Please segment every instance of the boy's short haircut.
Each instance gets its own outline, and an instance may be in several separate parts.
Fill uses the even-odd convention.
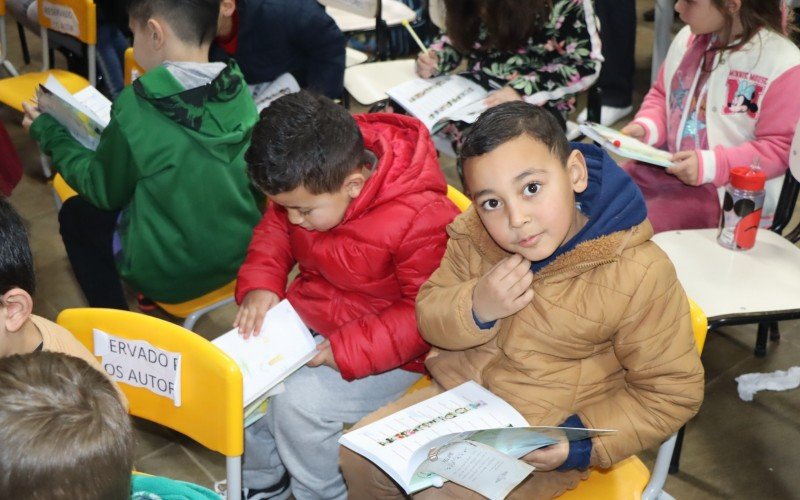
[[[112,384],[103,374],[83,360],[60,353],[39,351],[29,354],[0,358],[0,468],[0,498],[22,498],[36,500],[84,499],[89,500],[119,500],[129,498],[133,456],[133,437],[130,419]]]
[[[142,25],[152,18],[158,16],[167,22],[178,37],[187,44],[195,43],[200,46],[206,43],[211,43],[216,35],[220,6],[220,0],[127,0],[127,10],[129,18]]]
[[[256,186],[269,195],[291,191],[303,185],[311,194],[331,193],[340,189],[346,177],[357,167],[366,162],[363,137],[356,122],[346,109],[325,97],[302,90],[282,97],[263,110],[253,132],[250,146],[245,155],[251,180]]]
[[[24,222],[20,216],[5,197],[0,196],[0,295],[4,294],[13,288],[20,288],[32,295],[35,290],[35,279],[32,255]]]
[[[501,145],[519,136],[524,134],[541,143],[565,165],[571,151],[570,145],[560,124],[551,112],[539,106],[520,101],[512,101],[495,106],[482,113],[467,135],[463,143],[460,156],[461,161],[473,157],[489,153]]]

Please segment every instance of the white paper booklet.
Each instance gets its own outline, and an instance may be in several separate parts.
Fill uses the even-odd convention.
[[[51,75],[46,82],[37,89],[38,106],[41,112],[49,114],[70,131],[71,135],[84,146],[92,150],[96,149],[102,132],[110,120],[111,102],[94,87],[89,86],[73,95],[55,78]]]
[[[247,340],[234,328],[211,342],[231,357],[241,369],[243,380],[243,396],[246,414],[252,413],[251,405],[260,406],[268,392],[312,358],[317,353],[315,340],[296,312],[287,300],[283,300],[266,313],[259,335],[251,335]]]
[[[295,78],[289,73],[284,73],[271,82],[249,85],[249,88],[259,112],[270,105],[273,101],[285,95],[299,91],[300,87]]]
[[[671,160],[672,154],[668,152],[651,146],[629,136],[625,135],[614,129],[595,123],[587,122],[578,126],[581,132],[607,150],[623,157],[632,159],[646,163],[664,167],[669,167],[673,165]]]
[[[412,115],[421,120],[432,133],[436,132],[449,121],[461,121],[467,123],[474,123],[478,117],[486,108],[484,100],[489,94],[482,86],[466,78],[456,75],[450,75],[428,79],[416,78],[388,90],[386,94],[399,104]]]
[[[409,494],[440,483],[442,477],[474,490],[490,498],[502,498],[534,469],[517,459],[536,449],[553,444],[565,439],[576,440],[613,432],[608,430],[549,427],[530,427],[522,415],[506,402],[475,382],[469,381],[455,388],[344,435],[339,440],[340,444],[366,457],[384,470]]]

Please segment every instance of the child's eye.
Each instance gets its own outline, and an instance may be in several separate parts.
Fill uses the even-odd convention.
[[[523,191],[525,195],[530,196],[535,194],[539,192],[541,185],[538,183],[531,183],[526,185]]]
[[[500,204],[499,200],[495,199],[489,199],[481,203],[481,206],[484,210],[489,211],[494,210],[500,206]]]

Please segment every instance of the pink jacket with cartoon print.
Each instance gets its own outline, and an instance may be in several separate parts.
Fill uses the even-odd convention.
[[[800,84],[800,50],[788,39],[770,30],[762,29],[741,49],[715,57],[714,68],[709,76],[706,109],[706,121],[709,150],[698,150],[699,168],[699,184],[712,183],[720,189],[728,182],[731,167],[750,165],[757,156],[767,178],[767,197],[764,208],[764,218],[772,218],[788,164],[791,143],[800,114],[800,99],[797,94]],[[668,134],[679,134],[683,131],[669,127],[668,114],[675,97],[670,85],[674,75],[688,49],[697,39],[686,25],[675,37],[656,81],[648,93],[633,122],[642,125],[646,131],[644,142],[659,147],[666,147]],[[685,114],[691,111],[688,106],[680,123],[685,123]]]

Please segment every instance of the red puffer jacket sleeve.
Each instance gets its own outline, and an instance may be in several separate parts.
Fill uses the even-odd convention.
[[[429,204],[420,211],[403,238],[395,254],[394,261],[397,277],[401,287],[401,298],[379,313],[364,316],[343,325],[328,335],[332,347],[334,358],[344,379],[351,380],[387,371],[401,366],[426,353],[430,347],[421,337],[417,327],[415,312],[415,301],[419,288],[439,265],[446,246],[447,235],[444,229],[457,213],[457,209],[443,197],[439,202]]]
[[[259,289],[273,291],[283,300],[285,293],[288,274],[295,263],[291,251],[289,237],[289,222],[284,209],[270,202],[267,210],[261,221],[254,230],[252,239],[248,248],[246,258],[238,273],[235,298],[239,305],[249,291]]]

